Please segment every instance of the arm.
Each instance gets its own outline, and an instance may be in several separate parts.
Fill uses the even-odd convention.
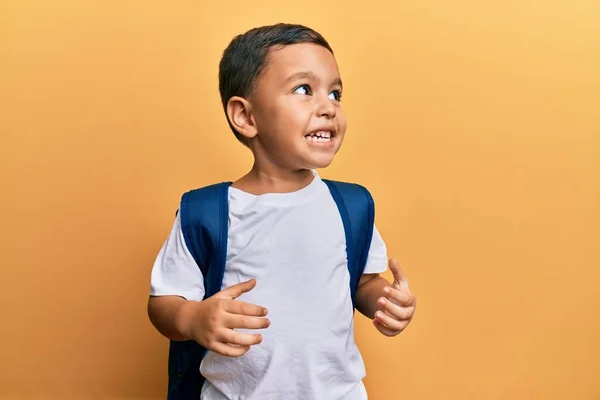
[[[250,346],[259,343],[262,335],[238,332],[236,328],[263,329],[269,325],[269,321],[265,318],[266,312],[264,308],[237,300],[240,295],[255,288],[256,281],[252,280],[229,287],[202,301],[205,294],[203,276],[194,259],[187,249],[180,225],[180,218],[178,214],[168,239],[161,249],[152,269],[150,295],[147,311],[151,322],[161,334],[172,340],[178,341],[193,340],[209,350],[228,356],[240,356],[249,350]]]
[[[359,311],[368,318],[373,319],[373,323],[378,330],[383,334],[387,336],[394,336],[403,331],[410,322],[413,316],[416,305],[416,300],[410,291],[407,279],[396,260],[391,259],[389,265],[394,277],[394,282],[390,284],[389,282],[377,274],[364,274],[360,280],[356,295],[356,306]]]
[[[150,296],[148,303],[148,315],[150,320],[153,325],[162,335],[171,340],[178,341],[192,340],[192,336],[189,332],[189,321],[193,320],[194,311],[201,307],[201,303],[191,304],[192,302],[184,299],[178,296]]]
[[[270,322],[265,317],[268,311],[262,307],[236,300],[240,295],[254,289],[257,280],[253,279],[227,288],[207,299],[200,302],[184,299],[178,296],[150,296],[148,303],[148,314],[151,321],[158,331],[169,339],[177,341],[194,340],[204,347],[210,350],[226,356],[240,356],[246,353],[252,345],[258,344],[263,340],[261,335],[234,331],[238,328],[247,329],[263,329],[269,326]]]
[[[383,289],[387,286],[392,286],[389,282],[378,274],[364,274],[360,280],[356,295],[356,307],[358,311],[369,319],[374,319],[376,311],[380,310],[380,306],[376,303],[384,294]]]

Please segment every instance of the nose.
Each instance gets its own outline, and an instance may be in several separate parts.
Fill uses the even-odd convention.
[[[317,108],[317,116],[319,117],[334,118],[336,115],[336,108],[334,104],[333,105],[333,100],[330,99],[328,95],[323,96],[314,96],[319,98],[316,100],[318,101]]]

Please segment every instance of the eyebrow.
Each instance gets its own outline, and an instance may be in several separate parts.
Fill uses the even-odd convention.
[[[304,79],[315,80],[319,79],[317,77],[314,73],[310,72],[306,72],[302,71],[303,72],[298,72],[293,74],[286,79],[284,83],[288,83],[295,80]],[[338,85],[343,88],[343,86],[342,81],[340,77],[338,77],[332,82],[332,86]]]

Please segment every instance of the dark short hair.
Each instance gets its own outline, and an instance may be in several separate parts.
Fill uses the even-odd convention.
[[[289,45],[301,43],[313,43],[328,49],[333,55],[333,50],[321,34],[306,26],[294,24],[278,23],[278,24],[254,28],[235,37],[224,51],[219,66],[219,89],[223,107],[226,113],[227,103],[231,97],[236,96],[247,98],[253,89],[257,79],[267,64],[269,52],[274,47],[283,47]],[[227,118],[230,127],[238,140],[245,144],[243,138]]]

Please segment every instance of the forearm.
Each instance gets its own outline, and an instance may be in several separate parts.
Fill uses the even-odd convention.
[[[383,289],[392,285],[387,280],[380,276],[376,276],[361,284],[357,290],[356,295],[356,308],[369,319],[373,319],[375,315],[375,312],[381,309],[377,302],[381,297],[385,297]]]
[[[188,324],[189,319],[190,321],[192,309],[189,301],[177,296],[150,296],[148,303],[148,315],[151,322],[160,333],[171,340],[180,341],[190,340]]]

